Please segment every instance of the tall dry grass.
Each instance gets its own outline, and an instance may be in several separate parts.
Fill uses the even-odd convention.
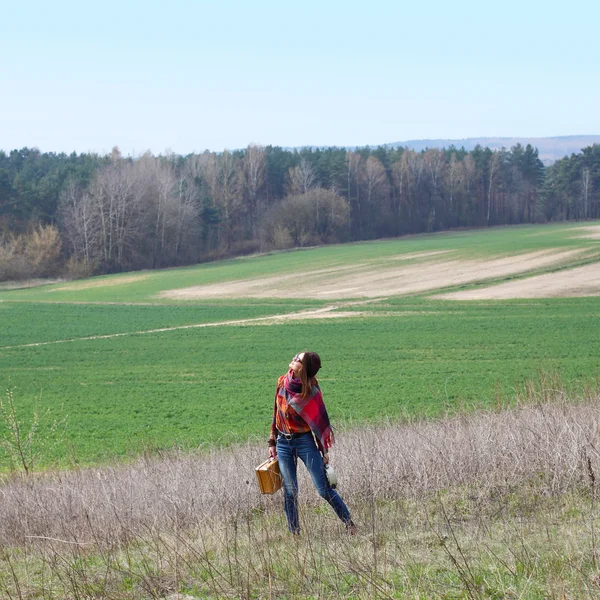
[[[58,589],[72,597],[157,598],[187,590],[199,597],[417,597],[427,589],[427,597],[442,597],[446,585],[461,598],[488,597],[490,577],[504,594],[521,592],[538,581],[531,573],[538,573],[548,583],[557,572],[534,546],[539,543],[564,557],[571,574],[559,585],[579,586],[579,597],[594,597],[596,565],[595,496],[600,467],[600,393],[588,390],[580,399],[567,399],[555,382],[547,381],[540,392],[530,388],[528,397],[512,408],[454,416],[435,421],[362,428],[340,432],[331,458],[341,480],[340,491],[359,524],[359,535],[349,539],[329,508],[317,497],[303,468],[299,485],[304,536],[297,541],[286,534],[280,495],[265,498],[259,494],[253,470],[266,457],[266,445],[254,443],[189,455],[175,453],[139,459],[135,464],[8,479],[0,487],[0,590],[16,598],[33,597],[53,598]],[[523,523],[535,523],[535,542],[523,534]],[[580,525],[580,532],[571,540],[572,518]]]

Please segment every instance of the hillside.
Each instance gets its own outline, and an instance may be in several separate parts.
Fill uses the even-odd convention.
[[[183,268],[133,272],[0,292],[0,490],[0,598],[153,600],[355,598],[501,599],[598,598],[600,575],[596,557],[598,526],[597,494],[599,409],[600,221],[457,231],[271,253]],[[253,469],[266,458],[275,383],[297,351],[316,350],[324,360],[318,378],[337,437],[330,457],[358,530],[352,537],[315,492],[304,469],[299,472],[301,536],[290,536],[285,528],[281,494],[260,496]]]
[[[0,291],[0,369],[5,387],[16,386],[16,397],[31,411],[42,393],[44,405],[68,416],[67,443],[55,446],[52,458],[64,464],[75,457],[79,464],[94,464],[151,449],[219,444],[265,434],[272,383],[299,349],[315,349],[324,357],[323,380],[332,417],[361,423],[406,414],[433,415],[460,403],[482,406],[494,401],[497,391],[510,394],[516,382],[525,381],[540,369],[559,369],[566,380],[596,377],[600,338],[590,325],[597,318],[600,290],[600,222],[576,225],[562,224],[472,230],[282,252],[175,269],[144,271],[59,283],[28,289]],[[0,470],[8,469],[7,457],[0,447]],[[353,397],[348,396],[343,380],[353,387]]]
[[[447,148],[453,146],[471,151],[478,145],[495,150],[503,148],[509,149],[517,144],[525,145],[530,144],[539,149],[539,157],[546,166],[558,160],[574,153],[579,153],[581,149],[594,144],[600,144],[600,135],[575,135],[571,136],[541,137],[487,137],[456,139],[427,139],[399,141],[383,145],[388,148],[407,147],[413,150],[419,151],[429,148]]]

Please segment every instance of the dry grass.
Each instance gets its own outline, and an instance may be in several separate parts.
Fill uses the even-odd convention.
[[[6,480],[0,488],[0,591],[13,598],[54,597],[161,598],[177,592],[199,597],[271,598],[338,597],[481,598],[594,597],[598,591],[596,558],[596,478],[600,471],[600,410],[598,390],[587,391],[575,402],[548,380],[540,392],[531,387],[526,401],[513,408],[422,422],[343,431],[331,458],[340,476],[342,494],[359,524],[359,535],[349,539],[329,508],[318,498],[306,476],[300,480],[304,536],[294,540],[285,531],[280,496],[260,497],[252,470],[265,456],[264,444],[251,443],[231,449],[143,458],[131,465]]]

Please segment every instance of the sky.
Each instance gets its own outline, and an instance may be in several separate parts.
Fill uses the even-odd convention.
[[[252,144],[285,146],[363,146],[417,139],[462,139],[472,137],[540,137],[566,135],[600,134],[600,47],[597,43],[600,2],[576,0],[561,4],[551,0],[457,1],[286,1],[130,0],[91,2],[52,0],[19,2],[0,0],[0,149],[7,151],[28,146],[47,152],[105,152],[117,145],[123,154],[137,156],[148,150],[156,154],[232,150]]]

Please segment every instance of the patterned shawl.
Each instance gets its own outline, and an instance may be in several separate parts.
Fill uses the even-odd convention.
[[[304,400],[301,395],[302,389],[302,384],[300,379],[294,377],[291,368],[287,375],[283,376],[283,390],[287,401],[292,407],[306,422],[325,450],[327,450],[334,444],[334,436],[326,408],[323,400],[321,391],[318,385],[313,386],[310,394]]]

